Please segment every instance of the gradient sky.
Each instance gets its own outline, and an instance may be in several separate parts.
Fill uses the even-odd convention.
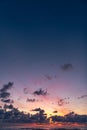
[[[79,114],[87,114],[87,96],[78,99],[80,96],[87,95],[86,66],[87,68],[86,55],[87,48],[86,41],[87,41],[86,34],[86,27],[87,27],[86,23],[87,19],[86,20],[87,2],[84,0],[66,0],[68,1],[63,0],[59,2],[58,0],[31,0],[33,1],[25,0],[4,0],[0,2],[0,62],[0,89],[5,84],[10,81],[15,83],[11,91],[11,97],[14,101],[14,106],[19,108],[19,109],[30,113],[32,109],[40,107],[44,109],[48,114],[52,114],[53,111],[57,110],[60,115],[66,114],[71,111],[74,111]],[[43,90],[47,90],[48,95],[44,96],[34,96],[32,93],[40,88]],[[58,105],[58,99],[64,99],[64,104],[61,106]],[[34,98],[39,101],[33,102],[26,102],[27,98],[32,99]],[[27,88],[28,94],[23,93],[24,88]],[[63,68],[67,65],[69,65],[66,70]]]

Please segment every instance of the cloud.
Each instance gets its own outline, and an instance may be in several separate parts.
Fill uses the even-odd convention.
[[[61,65],[61,69],[64,71],[74,70],[73,69],[73,65],[69,63],[67,64]]]
[[[13,100],[7,98],[11,97],[10,96],[10,92],[6,92],[13,87],[13,83],[12,82],[8,82],[10,83],[3,85],[3,86],[0,90],[0,98],[2,102],[7,103],[13,103]]]
[[[1,99],[2,102],[7,103],[14,103],[14,101],[10,99]]]
[[[24,93],[24,94],[28,94],[28,89],[26,88],[23,89]]]
[[[47,115],[44,110],[40,108],[36,108],[31,111],[35,111],[37,113],[33,114],[28,113],[26,114],[25,112],[21,112],[21,111],[17,109],[19,108],[14,108],[12,104],[9,105],[5,104],[3,108],[2,106],[0,109],[0,118],[2,121],[2,123],[7,123],[5,122],[10,123],[28,123],[26,122],[35,123],[49,123],[50,120],[49,119],[51,118],[53,122],[62,122],[71,123],[69,122],[74,123],[82,123],[86,124],[87,122],[87,115],[80,115],[73,112],[69,112],[69,113],[63,116],[62,116],[55,114],[54,115],[50,114],[50,117],[47,117]],[[54,111],[54,113],[57,113],[57,111]],[[8,110],[9,108],[9,112]]]
[[[41,87],[40,89],[33,92],[34,95],[40,96],[40,95],[44,96],[48,95],[47,90],[45,91],[44,89],[43,91]]]
[[[0,109],[2,109],[2,106],[0,106]]]
[[[43,75],[45,76],[45,80],[52,80],[57,78],[57,76],[55,75],[52,76],[48,74]]]
[[[43,113],[46,112],[42,109],[40,108],[36,108],[31,110],[34,111]]]
[[[64,104],[64,100],[63,99],[59,99],[58,101],[58,105],[61,106],[65,105]]]
[[[7,90],[11,89],[13,87],[13,83],[12,82],[8,82],[10,83],[4,85],[2,89],[0,89],[0,91],[1,93],[6,92],[7,92]]]
[[[34,108],[36,109],[32,109],[32,111],[41,111],[43,109],[39,108]]]
[[[87,97],[87,95],[83,95],[79,97],[78,98],[78,99],[82,99]]]
[[[14,108],[12,104],[9,105],[5,104],[4,107],[6,109],[13,109]]]
[[[9,92],[3,92],[1,93],[0,94],[0,98],[7,98],[11,95],[10,94]]]
[[[45,78],[48,80],[52,80],[53,79],[52,76],[51,76],[47,74],[46,73]]]
[[[53,113],[58,113],[58,111],[53,111]]]
[[[55,122],[71,122],[76,123],[74,122],[81,123],[86,123],[87,121],[87,115],[79,115],[73,112],[68,113],[67,115],[61,116],[51,116],[51,117],[54,123]]]
[[[69,100],[70,98],[69,97],[67,98],[58,99],[58,104],[59,106],[63,106],[65,104],[69,104]],[[67,102],[67,100],[68,100],[68,101]]]
[[[34,102],[39,101],[34,98],[33,99],[27,98],[26,102]]]

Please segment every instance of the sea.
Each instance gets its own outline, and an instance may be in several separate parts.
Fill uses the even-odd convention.
[[[61,123],[50,123],[52,124],[48,123],[0,123],[0,130],[87,130],[87,123],[71,123],[67,122],[69,123],[63,122],[65,123],[59,122]]]

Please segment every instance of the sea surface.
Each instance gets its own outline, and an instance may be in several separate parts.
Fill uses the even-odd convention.
[[[30,123],[32,124],[28,123],[0,123],[0,130],[87,130],[87,123],[84,124],[80,123],[82,124],[78,123],[80,124],[76,123],[55,123],[50,124],[42,123],[44,124],[37,123],[39,124],[35,123]]]

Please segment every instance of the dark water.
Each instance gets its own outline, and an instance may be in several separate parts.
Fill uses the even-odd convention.
[[[47,124],[43,123],[45,124],[39,124],[31,123],[33,124],[25,123],[19,123],[21,124],[17,123],[19,124],[15,123],[11,124],[13,123],[0,123],[0,130],[87,130],[87,123],[83,124],[73,123],[59,123]]]

